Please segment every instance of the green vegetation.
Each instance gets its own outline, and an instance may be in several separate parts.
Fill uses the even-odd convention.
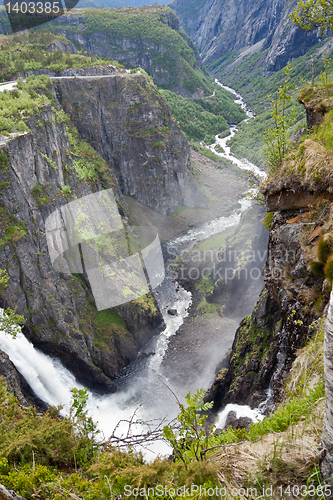
[[[279,87],[275,94],[275,98],[272,102],[272,117],[274,124],[273,128],[267,129],[263,137],[266,145],[263,151],[270,172],[274,172],[280,165],[285,157],[286,153],[290,149],[291,143],[288,131],[295,120],[295,113],[293,108],[289,114],[285,111],[290,107],[290,103],[292,98],[292,94],[294,87],[289,81],[290,67],[285,67],[285,78],[283,86]]]
[[[321,109],[323,114],[323,120],[317,127],[313,127],[303,138],[301,144],[291,147],[284,160],[262,185],[262,190],[264,194],[275,192],[283,188],[302,189],[306,189],[320,193],[330,190],[333,185],[332,173],[333,128],[332,123],[333,113],[331,101],[333,93],[333,84],[324,85],[316,85],[316,87],[305,87],[302,91],[299,98],[302,102],[316,110]]]
[[[280,85],[283,85],[285,76],[285,68],[268,75],[263,76],[264,66],[264,60],[268,51],[264,52],[245,56],[238,66],[231,71],[227,70],[228,62],[228,58],[226,53],[225,60],[220,66],[221,72],[221,81],[228,81],[232,77],[232,86],[245,97],[246,102],[249,108],[259,115],[270,105],[271,100],[269,96],[273,94]],[[323,57],[320,51],[325,42],[323,41],[315,45],[305,54],[297,58],[293,59],[289,72],[290,82],[295,86],[295,96],[299,89],[304,87],[307,82],[311,81],[312,75],[312,70],[311,55],[314,59],[315,82],[319,82],[321,73],[324,69],[323,64]],[[333,50],[327,49],[326,58],[329,58]],[[229,57],[235,59],[238,55],[229,53]],[[333,70],[333,66],[327,70],[331,74]],[[208,70],[212,67],[208,65]]]
[[[300,0],[297,5],[297,7],[290,16],[293,21],[299,28],[309,31],[320,27],[321,35],[326,34],[327,30],[332,30],[333,26],[333,6],[331,0]]]
[[[25,323],[25,319],[23,316],[16,314],[15,310],[9,308],[5,308],[0,317],[0,326],[2,330],[10,334],[14,337],[16,336],[21,327],[19,326]],[[5,270],[0,269],[0,295],[6,289],[9,280],[9,276]]]
[[[41,205],[46,203],[49,201],[49,197],[45,194],[45,185],[41,185],[41,184],[37,182],[33,189],[30,192],[31,196],[36,200],[38,205]]]
[[[299,435],[306,432],[308,439],[317,440],[317,430],[313,423],[314,416],[324,401],[323,366],[323,325],[315,325],[316,332],[294,365],[294,376],[286,385],[287,400],[269,417],[262,422],[250,426],[250,430],[227,428],[219,434],[212,428],[207,436],[205,432],[205,423],[211,404],[203,402],[203,390],[187,396],[184,404],[179,401],[178,429],[170,425],[164,427],[164,435],[174,448],[174,462],[159,458],[148,464],[140,453],[131,450],[124,452],[106,442],[99,448],[97,427],[86,412],[87,391],[74,389],[70,415],[60,419],[59,408],[50,407],[46,414],[39,414],[32,408],[23,408],[6,390],[5,383],[0,382],[0,483],[31,500],[37,496],[42,500],[63,500],[70,498],[82,497],[88,500],[105,500],[124,493],[125,485],[130,490],[129,499],[135,499],[133,488],[156,488],[158,484],[168,488],[189,488],[184,498],[195,498],[198,492],[191,488],[191,484],[205,488],[226,488],[225,498],[231,500],[230,487],[260,487],[269,478],[268,484],[287,485],[292,472],[293,484],[305,483],[316,484],[316,469],[319,457],[314,455],[303,461],[303,466],[289,473],[294,455],[290,453],[286,456],[279,453],[277,462],[276,442],[279,442],[279,452],[285,447],[295,451],[299,445]],[[258,460],[253,450],[264,446],[264,459]],[[232,474],[234,453],[237,459],[237,482]],[[98,320],[102,323],[108,320],[103,311]],[[246,445],[246,465],[241,459],[243,453]],[[159,497],[163,499],[169,498],[169,493],[162,493]],[[313,386],[312,381],[319,376],[320,380]],[[210,498],[218,498],[214,490]],[[150,489],[149,498],[156,498]],[[276,469],[278,463],[284,472]]]
[[[182,86],[191,92],[195,92],[200,88],[211,94],[211,79],[204,74],[199,67],[195,55],[197,49],[183,30],[179,28],[177,17],[170,8],[159,5],[149,5],[136,9],[127,7],[119,9],[86,9],[80,16],[80,25],[84,24],[83,32],[85,37],[96,34],[105,35],[101,46],[104,54],[113,53],[119,62],[131,68],[132,56],[128,57],[128,51],[123,46],[123,41],[128,40],[138,52],[138,57],[149,57],[152,69],[151,75],[162,88],[175,89]],[[73,34],[81,31],[76,24],[61,25],[62,32],[65,31],[67,37],[75,42]],[[57,26],[50,24],[47,29],[57,30]]]
[[[26,226],[24,222],[19,222],[4,208],[0,206],[0,249],[6,244],[13,244],[27,235]]]
[[[6,487],[15,490],[29,500],[36,498],[36,492],[41,500],[63,500],[79,496],[91,500],[105,500],[124,493],[125,484],[132,487],[155,487],[159,484],[176,488],[193,484],[216,488],[218,484],[213,466],[206,462],[188,464],[186,470],[182,464],[169,462],[158,457],[152,464],[145,463],[141,454],[133,451],[123,452],[105,443],[102,450],[98,451],[96,427],[88,416],[85,408],[87,395],[85,390],[72,389],[73,397],[70,415],[60,419],[59,408],[50,407],[44,415],[39,414],[32,408],[22,408],[14,397],[7,392],[5,384],[0,382],[0,427],[2,431],[0,439],[0,482]],[[194,494],[189,494],[187,498],[195,498]],[[135,494],[128,497],[135,498]]]
[[[271,97],[279,86],[283,86],[285,74],[284,68],[270,75],[263,76],[265,59],[267,51],[249,55],[244,57],[237,67],[229,71],[228,65],[236,60],[238,53],[225,53],[220,60],[208,65],[209,70],[218,68],[221,72],[220,80],[229,84],[243,95],[249,108],[253,110],[257,116],[248,122],[239,124],[239,131],[229,144],[232,152],[239,158],[245,157],[259,166],[265,166],[265,160],[262,150],[264,144],[263,135],[268,127],[273,129],[274,125],[270,110]],[[295,122],[300,123],[304,120],[305,114],[304,107],[297,102],[297,97],[301,88],[307,85],[312,79],[312,72],[311,55],[314,59],[314,72],[316,85],[322,86],[323,69],[327,79],[333,74],[333,66],[327,65],[333,50],[328,48],[325,58],[319,51],[325,42],[323,41],[314,46],[304,55],[293,60],[289,74],[290,82],[294,87],[293,97],[286,112],[290,112],[293,106],[295,107]],[[297,128],[289,130],[289,134],[293,133]]]
[[[2,150],[0,153],[0,168],[3,169],[8,169],[9,164],[9,160],[5,151]]]
[[[311,268],[314,273],[327,279],[329,283],[329,290],[332,290],[333,274],[333,239],[331,234],[326,234],[320,238],[317,244],[317,261],[310,262]]]
[[[45,105],[51,103],[46,94],[49,94],[49,88],[51,84],[50,78],[46,75],[42,75],[37,77],[33,76],[28,77],[26,82],[19,80],[17,84],[18,88],[10,91],[4,91],[0,93],[0,131],[4,136],[14,132],[25,132],[29,131],[27,120],[35,114],[39,113]]]
[[[272,332],[267,328],[258,328],[252,320],[251,314],[241,321],[235,341],[235,347],[230,362],[235,372],[235,375],[230,390],[232,391],[239,387],[242,383],[242,379],[249,363],[254,363],[261,364],[266,357],[269,347],[269,342]]]
[[[164,435],[171,445],[176,456],[180,458],[184,464],[194,458],[197,461],[203,460],[207,449],[208,437],[206,434],[205,425],[208,415],[201,414],[212,408],[213,403],[203,403],[204,391],[199,389],[196,394],[192,395],[188,392],[186,398],[187,408],[177,400],[180,411],[177,418],[180,424],[180,428],[174,431],[171,426],[165,426],[163,430]]]
[[[239,105],[234,102],[235,95],[215,84],[214,89],[215,94],[214,97],[208,97],[204,99],[195,99],[195,102],[207,111],[215,115],[222,115],[229,124],[236,124],[240,122],[247,117],[246,116],[245,112],[241,109]]]
[[[18,72],[24,72],[34,70],[45,69],[45,68],[56,71],[60,71],[68,68],[72,68],[101,65],[113,64],[119,66],[117,62],[111,61],[107,58],[98,58],[90,56],[81,51],[76,54],[72,54],[57,50],[53,52],[48,52],[47,47],[56,40],[65,44],[67,40],[61,35],[48,32],[28,30],[29,32],[4,37],[0,42],[0,81],[7,81],[13,78]]]
[[[61,189],[62,194],[65,194],[63,195],[68,196],[72,194],[71,189],[72,188],[68,185],[63,185]]]
[[[197,99],[193,101],[166,90],[162,91],[170,106],[173,116],[189,139],[198,140],[204,140],[206,144],[212,144],[215,140],[215,135],[222,131],[228,131],[229,127],[228,123],[237,123],[246,117],[245,113],[233,101],[227,92],[222,89],[216,89],[216,96],[208,99]]]
[[[71,147],[71,158],[72,166],[68,165],[65,167],[65,171],[69,173],[74,170],[79,180],[91,181],[92,182],[98,179],[101,181],[105,189],[112,187],[115,182],[111,173],[107,166],[106,161],[102,158],[99,155],[88,142],[79,139],[79,134],[76,128],[71,124],[68,116],[61,110],[53,108],[58,121],[62,121],[65,122],[66,130]]]
[[[228,142],[228,146],[230,146],[232,154],[239,158],[246,158],[255,164],[261,167],[265,166],[265,160],[263,152],[264,141],[263,140],[263,136],[268,127],[273,127],[273,122],[270,110],[267,110],[248,122],[240,124],[238,127],[238,133]]]
[[[194,13],[192,12],[198,10],[206,4],[206,0],[187,0],[186,2],[182,2],[177,5],[177,15],[181,15],[185,14],[190,15]]]
[[[325,397],[325,385],[323,379],[312,389],[307,388],[307,393],[303,397],[295,396],[291,398],[288,402],[280,406],[272,415],[260,422],[252,426],[247,437],[251,440],[254,440],[266,434],[273,432],[283,432],[290,426],[294,425],[304,418],[309,417],[313,414],[313,406],[315,405]]]
[[[210,144],[210,143],[214,142],[214,136],[222,130],[225,130],[229,128],[224,116],[217,116],[205,110],[198,104],[189,99],[184,98],[170,91],[162,91],[164,96],[167,100],[171,108],[172,114],[175,119],[178,123],[189,139],[204,140]]]

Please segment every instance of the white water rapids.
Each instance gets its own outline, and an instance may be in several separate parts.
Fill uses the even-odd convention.
[[[167,421],[172,419],[178,414],[178,407],[174,398],[160,379],[159,368],[164,357],[170,337],[175,334],[188,314],[188,310],[191,303],[191,293],[185,290],[172,278],[172,274],[167,266],[166,279],[154,292],[166,324],[165,330],[159,335],[154,337],[143,349],[142,355],[127,368],[117,382],[118,393],[101,396],[89,392],[88,409],[90,414],[107,439],[119,421],[129,419],[138,407],[137,416],[143,420],[156,419],[166,417]],[[43,354],[30,343],[20,331],[14,339],[0,330],[0,349],[7,353],[13,363],[39,398],[51,405],[64,405],[63,414],[68,413],[71,396],[70,390],[74,387],[82,388],[82,386],[60,361]],[[250,206],[250,200],[240,199],[241,208],[228,217],[221,217],[191,229],[167,242],[167,246],[180,254],[185,250],[189,250],[198,242],[238,224],[243,210]],[[227,145],[228,140],[236,133],[237,127],[231,126],[229,136],[223,139],[216,136],[216,143],[208,147],[218,155],[230,160],[240,168],[249,171],[262,178],[266,174],[246,159],[241,160],[234,157]],[[147,459],[153,458],[155,453],[170,453],[170,449],[164,442],[160,441],[149,447],[150,451],[144,450]],[[248,111],[242,97],[233,90],[217,82],[216,83],[236,95],[236,101],[245,111],[249,119],[254,116]],[[239,415],[245,414],[257,420],[259,414],[245,406],[243,413],[242,408],[233,404]],[[201,380],[201,387],[208,387],[213,380]],[[171,316],[166,310],[175,308],[178,312],[178,316]],[[124,423],[119,429],[118,435],[128,430]],[[223,154],[214,149],[219,144],[224,150]],[[139,425],[135,431],[139,432],[143,428]],[[219,419],[224,420],[224,413]],[[169,381],[164,377],[165,383]]]

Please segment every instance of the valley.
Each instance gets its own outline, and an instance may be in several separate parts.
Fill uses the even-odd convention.
[[[331,236],[331,127],[331,37],[317,31],[299,31],[288,19],[297,2],[227,2],[223,11],[218,0],[175,0],[169,5],[117,5],[121,10],[88,3],[35,30],[9,36],[4,11],[0,13],[0,72],[3,85],[0,94],[0,307],[15,309],[24,326],[17,339],[1,332],[0,386],[0,483],[27,499],[116,498],[127,488],[156,488],[160,483],[174,489],[191,486],[190,491],[174,493],[173,497],[195,498],[199,487],[211,488],[214,493],[201,495],[206,498],[300,498],[303,484],[309,498],[331,498],[331,357],[326,347],[324,373],[323,342],[330,346]],[[51,264],[45,221],[59,209],[112,189],[125,237],[98,236],[94,248],[100,265],[136,253],[149,266],[131,234],[139,227],[158,235],[166,278],[160,286],[149,285],[150,293],[109,309],[99,310],[89,268],[74,274],[65,251],[58,269]],[[267,153],[267,132],[274,127],[288,146],[278,162]],[[91,222],[77,220],[81,261],[87,244],[92,246]],[[282,132],[272,116],[271,102],[286,121],[294,113],[293,125]],[[325,402],[324,374],[326,379],[327,408],[322,439]],[[280,104],[282,86],[291,95]],[[127,294],[134,293],[135,281],[126,284]],[[213,422],[220,428],[207,432]],[[156,456],[172,454],[168,460]]]

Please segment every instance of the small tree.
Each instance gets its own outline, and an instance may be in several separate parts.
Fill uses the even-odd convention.
[[[292,12],[290,16],[293,22],[301,29],[308,31],[319,28],[322,35],[328,30],[333,30],[333,4],[332,0],[300,0],[297,5],[296,9]]]
[[[18,331],[22,327],[18,326],[25,323],[25,319],[23,316],[16,314],[15,311],[10,308],[0,311],[0,329],[10,334],[15,337]],[[9,277],[6,271],[0,269],[0,291],[6,288],[9,280]]]
[[[284,84],[278,88],[272,101],[272,113],[271,115],[274,121],[274,127],[266,131],[263,138],[266,145],[263,150],[267,164],[271,172],[275,172],[284,158],[291,143],[288,131],[295,121],[295,110],[293,106],[291,109],[291,114],[286,111],[290,107],[294,85],[289,80],[290,67],[288,65],[285,69],[285,73]]]
[[[190,459],[194,458],[198,461],[203,459],[208,443],[208,437],[206,434],[205,425],[207,416],[201,413],[212,408],[213,403],[203,403],[204,394],[204,390],[200,389],[192,396],[189,392],[186,397],[187,408],[177,400],[180,411],[177,417],[180,424],[179,429],[175,430],[169,426],[165,426],[163,430],[164,437],[169,441],[175,452],[182,461],[186,463],[186,456]]]
[[[97,424],[88,416],[88,412],[86,408],[88,397],[89,397],[87,388],[81,389],[74,388],[71,389],[72,396],[70,412],[70,419],[73,425],[71,438],[72,442],[72,448],[74,456],[75,467],[84,465],[90,462],[98,446],[96,442],[96,435],[100,432],[97,428]]]

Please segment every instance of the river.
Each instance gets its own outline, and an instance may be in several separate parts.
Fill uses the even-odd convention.
[[[175,335],[187,316],[191,302],[191,293],[187,291],[175,280],[171,270],[173,259],[182,255],[200,241],[208,238],[238,224],[243,212],[252,202],[243,198],[239,200],[240,208],[227,217],[221,217],[195,227],[177,236],[165,243],[165,255],[172,247],[172,259],[165,262],[166,276],[162,284],[153,291],[167,327],[160,335],[154,337],[142,350],[137,359],[123,371],[122,375],[116,382],[119,390],[114,394],[100,396],[89,392],[88,407],[89,413],[100,429],[104,438],[108,438],[119,421],[123,420],[117,431],[118,435],[126,434],[128,429],[127,421],[136,411],[136,417],[142,421],[165,419],[170,422],[178,413],[177,402],[167,386],[171,386],[167,369],[160,370],[171,337]],[[0,331],[0,348],[6,353],[40,399],[52,405],[64,404],[63,414],[69,413],[70,391],[72,387],[83,388],[76,379],[59,361],[41,353],[19,332],[15,339]],[[216,135],[216,142],[208,148],[234,163],[240,168],[252,172],[261,178],[266,174],[246,159],[241,160],[234,157],[226,143],[237,131],[236,126],[231,126],[229,136],[221,139]],[[215,362],[223,356],[223,352],[215,352],[216,359],[210,356],[210,367],[195,379],[191,387],[171,387],[176,390],[179,398],[183,399],[188,390],[202,387],[207,388],[213,382]],[[170,454],[170,448],[162,440],[149,445],[149,449],[144,449],[147,459],[151,459],[158,453]],[[231,89],[216,81],[216,83],[234,94],[237,102],[251,119],[253,115],[247,108],[241,96]],[[235,329],[223,345],[225,352],[231,345]],[[133,427],[132,432],[141,432],[146,428],[140,423]],[[250,414],[255,418],[256,413],[244,408],[243,414]],[[177,315],[173,316],[167,312],[171,309],[177,310]],[[217,145],[223,147],[223,153],[214,150]]]

